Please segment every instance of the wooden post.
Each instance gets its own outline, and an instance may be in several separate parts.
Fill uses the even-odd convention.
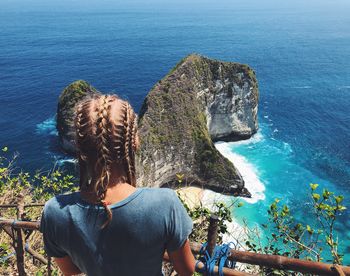
[[[25,251],[29,253],[34,259],[39,261],[44,264],[47,264],[47,260],[40,254],[36,252],[29,246],[25,246]],[[6,234],[8,234],[14,240],[13,231],[11,231],[11,227],[7,225],[3,225],[2,228]]]
[[[216,245],[217,236],[218,224],[218,216],[217,216],[213,214],[210,217],[210,222],[208,230],[208,238],[207,236],[208,244],[208,253],[209,253],[211,257],[212,255]]]
[[[48,276],[51,276],[52,275],[51,266],[51,258],[52,257],[48,256],[47,268]]]
[[[26,275],[24,261],[24,252],[23,233],[22,229],[16,229],[12,226],[13,227],[13,231],[17,234],[15,235],[13,240],[16,254],[17,263],[17,267],[19,276],[24,276]],[[24,214],[24,196],[20,194],[17,207],[17,219],[21,220],[23,218]]]
[[[13,224],[15,220],[11,219],[8,219],[0,218],[0,227],[7,226],[13,226],[13,228],[18,229],[35,230],[39,230],[40,224],[40,222],[38,221],[23,221],[19,220],[15,222],[15,225],[13,225]]]

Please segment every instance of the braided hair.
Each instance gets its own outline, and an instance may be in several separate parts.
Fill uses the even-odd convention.
[[[104,206],[107,216],[107,221],[103,224],[102,228],[109,224],[112,218],[112,214],[105,201],[106,192],[109,184],[112,170],[117,167],[125,172],[126,177],[122,180],[136,187],[135,166],[136,132],[137,130],[137,116],[128,102],[122,100],[114,95],[104,95],[89,99],[80,104],[77,109],[75,122],[76,134],[76,141],[80,171],[80,184],[81,194],[86,200],[95,204],[100,204]]]

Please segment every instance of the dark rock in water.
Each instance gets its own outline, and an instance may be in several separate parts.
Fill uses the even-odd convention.
[[[138,156],[138,183],[142,186],[172,186],[178,183],[176,174],[183,174],[187,185],[195,185],[223,193],[250,196],[249,192],[244,187],[244,182],[238,170],[214,148],[213,140],[223,140],[228,141],[246,139],[256,132],[258,127],[257,121],[258,87],[254,71],[246,65],[235,63],[217,61],[193,54],[185,58],[177,65],[160,81],[154,86],[147,96],[141,110],[139,120],[139,129],[141,140],[141,149]]]
[[[76,152],[75,145],[75,131],[74,126],[75,110],[79,102],[100,93],[96,89],[86,82],[82,80],[79,80],[72,83],[64,89],[60,96],[57,111],[57,128],[61,145],[62,145],[63,149],[69,153],[73,154]]]

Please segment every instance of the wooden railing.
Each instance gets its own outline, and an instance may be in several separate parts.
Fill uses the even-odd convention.
[[[350,276],[350,267],[323,263],[285,257],[284,256],[263,254],[236,250],[231,249],[228,259],[232,261],[242,263],[278,269],[279,270],[292,271],[317,275],[327,275]],[[39,230],[40,221],[23,221],[24,209],[28,207],[40,207],[45,204],[36,204],[24,205],[21,201],[16,205],[0,205],[0,208],[17,208],[17,219],[12,219],[0,218],[0,228],[12,238],[17,260],[17,269],[20,276],[26,275],[24,263],[24,251],[28,253],[35,259],[47,266],[48,275],[51,275],[51,258],[47,259],[37,252],[32,249],[25,241],[28,237],[25,236],[23,230],[28,230],[35,231]],[[210,224],[208,232],[208,252],[212,253],[216,245],[218,218],[213,215],[210,220]],[[224,275],[235,276],[242,276],[253,275],[243,272],[227,268],[223,268]],[[194,242],[190,242],[193,254],[198,254],[201,248],[201,244]],[[163,259],[169,261],[168,253],[165,253]],[[198,266],[198,271],[205,266],[200,262]],[[217,266],[213,272],[218,272]]]

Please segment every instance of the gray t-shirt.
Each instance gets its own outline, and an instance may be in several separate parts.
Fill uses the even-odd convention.
[[[44,239],[45,249],[48,255],[54,257],[63,257],[69,255],[79,269],[90,276],[107,275],[146,275],[155,276],[162,275],[161,270],[162,257],[165,250],[172,251],[176,250],[183,245],[192,229],[192,221],[176,194],[173,190],[165,188],[138,188],[132,195],[117,203],[109,206],[113,214],[112,222],[104,229],[100,227],[106,220],[106,213],[103,207],[90,204],[82,200],[79,192],[70,194],[56,196],[48,201],[45,205],[41,222],[41,229]]]

